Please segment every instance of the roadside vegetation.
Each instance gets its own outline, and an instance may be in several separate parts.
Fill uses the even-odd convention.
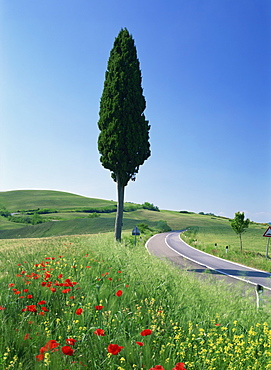
[[[260,310],[256,310],[256,303],[253,297],[242,298],[219,281],[208,284],[208,278],[199,281],[189,272],[179,270],[175,267],[148,254],[143,241],[139,240],[135,248],[131,233],[124,233],[122,243],[115,243],[113,233],[32,239],[0,240],[0,339],[0,369],[20,369],[25,370],[48,369],[54,370],[75,369],[103,370],[158,369],[216,370],[271,369],[271,320],[267,313],[270,308],[268,299]]]

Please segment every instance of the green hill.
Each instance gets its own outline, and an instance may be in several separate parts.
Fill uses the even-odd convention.
[[[17,190],[19,191],[0,192],[0,209],[5,208],[9,213],[20,211],[20,214],[9,217],[0,216],[0,239],[35,238],[64,235],[93,234],[114,231],[116,202],[105,200],[85,197],[64,192],[43,190]],[[189,229],[184,239],[191,245],[210,253],[218,255],[225,253],[225,246],[229,245],[229,254],[239,249],[239,242],[238,238],[231,228],[228,219],[210,214],[199,214],[183,211],[170,211],[166,210],[156,211],[143,209],[141,205],[126,202],[123,223],[123,232],[130,236],[135,225],[143,224],[152,230],[147,232],[147,237],[162,230],[158,226],[162,221],[173,230]],[[244,250],[265,256],[266,238],[262,237],[267,225],[251,223],[247,231],[243,236]],[[31,218],[36,217],[39,223],[34,225],[22,223],[18,223],[21,218]],[[35,216],[35,211],[44,209],[48,211]]]
[[[105,200],[85,197],[78,195],[65,192],[45,190],[16,190],[14,191],[0,192],[0,206],[3,206],[11,212],[16,212],[19,210],[25,210],[49,208],[55,208],[59,210],[71,209],[83,207],[103,207],[117,204],[116,202]]]

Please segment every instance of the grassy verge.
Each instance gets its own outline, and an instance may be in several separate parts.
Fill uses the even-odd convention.
[[[247,231],[242,235],[244,246],[243,254],[240,251],[239,239],[230,227],[229,222],[218,225],[215,221],[207,226],[193,226],[187,231],[181,235],[182,239],[190,245],[196,248],[219,257],[223,258],[265,271],[271,271],[271,260],[268,252],[268,258],[266,258],[266,249],[267,239],[262,236],[267,227],[266,225],[258,224],[251,224]],[[229,248],[226,250],[226,245]]]
[[[181,273],[173,267],[149,255],[141,242],[134,247],[132,237],[125,235],[121,244],[114,244],[112,233],[100,235],[70,236],[39,239],[0,240],[0,253],[1,288],[0,297],[0,369],[18,369],[29,370],[42,369],[61,370],[68,369],[111,370],[150,369],[161,364],[160,369],[171,370],[179,363],[184,363],[185,369],[206,370],[271,369],[271,321],[264,310],[256,311],[254,302],[247,298],[241,300],[220,283],[210,285],[195,279],[185,271]]]

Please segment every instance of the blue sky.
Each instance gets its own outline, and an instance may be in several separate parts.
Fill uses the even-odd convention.
[[[126,27],[135,40],[142,73],[142,85],[147,104],[145,114],[151,125],[150,138],[152,155],[140,168],[136,181],[127,185],[124,200],[137,203],[151,202],[163,209],[209,212],[233,218],[236,211],[244,211],[247,218],[259,222],[271,222],[271,51],[271,0],[100,0],[0,0],[0,115],[0,191],[20,189],[45,189],[66,191],[90,197],[116,200],[116,185],[100,163],[97,147],[99,105],[109,53],[121,28]]]

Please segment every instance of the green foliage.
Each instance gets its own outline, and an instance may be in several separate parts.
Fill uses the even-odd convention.
[[[8,219],[9,221],[17,223],[29,224],[36,225],[48,221],[42,217],[37,213],[32,214],[26,213],[26,215],[22,214],[22,215],[9,216]]]
[[[168,225],[166,221],[162,220],[161,220],[157,222],[157,227],[158,231],[163,232],[167,232],[172,230]]]
[[[131,212],[135,211],[140,208],[141,208],[141,206],[136,204],[127,204],[125,205],[124,206],[124,212]]]
[[[55,213],[59,212],[55,209],[43,208],[45,209],[39,209],[35,212],[38,214],[46,214]]]
[[[148,224],[141,222],[143,223],[140,223],[137,225],[141,233],[144,234],[149,231],[151,231],[151,229]]]
[[[100,214],[95,212],[90,214],[89,213],[88,218],[95,218],[100,217]]]
[[[232,221],[231,219],[230,222],[232,228],[238,235],[243,233],[244,232],[245,232],[249,225],[250,221],[251,220],[247,219],[245,221],[245,217],[244,212],[237,212],[236,214],[235,212],[235,217]]]
[[[35,225],[45,222],[45,221],[38,213],[34,213],[34,214],[31,219],[31,224],[34,225]]]
[[[151,210],[154,211],[158,211],[158,212],[160,211],[158,207],[156,206],[154,206],[154,204],[147,202],[146,202],[142,204],[142,208],[145,209]]]
[[[216,217],[217,216],[213,213],[209,213],[199,212],[200,215],[207,215]]]
[[[11,215],[9,211],[4,207],[1,207],[0,210],[0,216],[7,217],[9,217]]]
[[[242,252],[242,233],[244,233],[249,226],[251,220],[247,219],[245,221],[245,217],[244,212],[237,212],[236,214],[235,212],[235,217],[233,220],[229,220],[232,228],[235,233],[239,236],[240,242],[240,248]]]
[[[113,205],[109,206],[101,207],[97,208],[91,207],[76,209],[72,210],[72,212],[76,212],[93,213],[109,213],[116,212],[117,208],[117,206],[116,205]]]
[[[146,105],[141,84],[141,73],[135,45],[132,37],[126,29],[122,29],[115,41],[109,57],[105,78],[104,87],[100,103],[99,120],[98,125],[101,130],[98,141],[98,148],[101,155],[100,159],[103,166],[111,171],[114,181],[118,178],[122,185],[125,187],[130,179],[134,179],[140,165],[150,156],[149,133],[150,127],[145,119],[144,112]]]

